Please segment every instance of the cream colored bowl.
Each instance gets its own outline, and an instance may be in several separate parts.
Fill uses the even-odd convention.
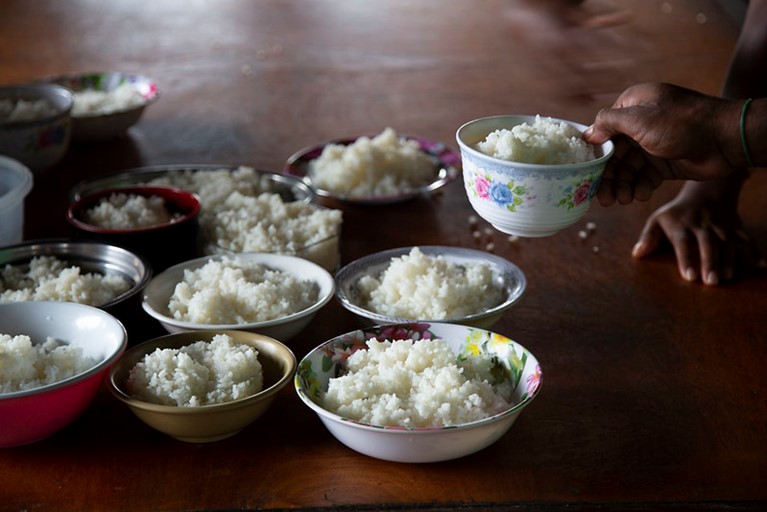
[[[233,436],[263,415],[274,401],[279,391],[292,379],[296,366],[296,358],[290,349],[277,340],[258,334],[240,331],[221,331],[186,332],[168,335],[151,340],[128,350],[109,373],[109,389],[116,398],[126,404],[135,415],[152,428],[182,441],[199,443],[216,441]],[[184,407],[155,404],[132,398],[125,387],[130,370],[146,355],[158,348],[179,348],[200,341],[209,341],[217,334],[226,334],[238,343],[243,343],[256,347],[264,378],[263,389],[258,393],[241,399],[219,404],[196,407]]]

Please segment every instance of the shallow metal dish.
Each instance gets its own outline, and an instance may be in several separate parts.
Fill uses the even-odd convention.
[[[495,284],[504,291],[504,300],[492,308],[468,316],[444,319],[391,317],[371,311],[364,306],[360,298],[357,283],[365,275],[380,276],[391,263],[392,258],[408,255],[413,247],[406,247],[388,250],[372,254],[349,263],[336,274],[336,297],[345,308],[370,323],[377,324],[390,324],[414,322],[438,322],[460,324],[483,328],[488,328],[497,322],[510,307],[521,299],[526,288],[526,278],[521,269],[506,259],[486,252],[467,248],[440,246],[417,246],[423,254],[430,257],[441,257],[454,264],[482,263],[492,266]]]
[[[120,275],[131,283],[130,289],[107,303],[94,306],[109,311],[139,294],[147,284],[152,276],[152,269],[144,258],[125,249],[119,247],[96,242],[84,241],[72,241],[60,239],[47,239],[30,241],[6,247],[0,248],[0,266],[11,265],[23,265],[28,263],[32,258],[40,256],[51,256],[79,267],[85,272],[116,275]]]

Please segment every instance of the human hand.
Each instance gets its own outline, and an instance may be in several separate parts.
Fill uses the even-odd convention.
[[[733,179],[686,183],[676,198],[660,208],[649,217],[632,252],[633,257],[644,258],[655,252],[666,238],[670,242],[675,254],[680,275],[687,281],[699,280],[708,285],[716,285],[733,279],[737,271],[765,267],[765,261],[759,251],[757,244],[742,229],[742,224],[737,212],[737,195],[739,188],[739,178]]]
[[[602,205],[608,206],[617,201],[624,205],[635,200],[646,201],[663,180],[678,179],[706,180],[725,176],[736,169],[727,160],[721,144],[722,132],[732,129],[731,122],[737,123],[737,105],[732,102],[668,84],[653,83],[633,86],[622,93],[611,108],[601,110],[592,125],[584,134],[584,139],[591,144],[600,144],[612,137],[615,144],[615,153],[606,166],[598,192],[598,199]]]

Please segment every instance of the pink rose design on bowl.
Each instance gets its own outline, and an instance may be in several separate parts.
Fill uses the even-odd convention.
[[[489,189],[490,185],[487,179],[480,175],[475,176],[475,189],[479,197],[485,199],[489,198]]]
[[[581,204],[586,201],[589,197],[589,191],[591,187],[591,183],[585,179],[578,187],[575,191],[573,195],[573,203],[577,206]]]

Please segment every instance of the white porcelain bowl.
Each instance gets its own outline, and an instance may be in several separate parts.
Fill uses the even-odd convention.
[[[608,141],[595,149],[596,159],[578,164],[551,165],[518,163],[489,156],[476,149],[476,144],[485,139],[489,133],[499,129],[510,129],[523,123],[534,124],[535,116],[506,115],[482,118],[466,123],[458,129],[456,136],[461,151],[465,189],[471,205],[480,216],[501,232],[524,237],[538,237],[549,236],[578,222],[586,213],[596,193],[604,168],[614,149],[612,142]],[[559,119],[551,119],[556,122],[564,121],[582,133],[587,127],[583,125]]]
[[[519,416],[538,394],[542,378],[541,368],[536,358],[523,346],[508,338],[485,330],[460,325],[435,323],[431,324],[405,324],[377,326],[344,334],[325,342],[307,354],[299,363],[294,382],[296,391],[300,398],[319,418],[332,435],[349,448],[369,456],[390,461],[413,463],[437,462],[462,457],[479,451],[493,444],[507,432]],[[443,338],[457,356],[468,357],[485,353],[495,354],[506,379],[510,380],[514,388],[512,398],[514,405],[503,412],[478,421],[446,427],[412,428],[375,426],[348,419],[327,410],[321,404],[330,379],[343,374],[346,360],[354,351],[365,348],[365,341],[372,337],[379,340]]]
[[[399,258],[409,254],[414,247],[395,248],[365,256],[346,265],[336,275],[336,297],[343,307],[363,319],[369,324],[387,324],[429,321],[467,325],[483,328],[488,328],[495,324],[508,310],[522,298],[526,288],[526,277],[520,268],[504,258],[485,252],[467,248],[443,246],[417,246],[425,256],[435,258],[440,257],[455,265],[485,264],[491,267],[494,284],[503,291],[503,300],[493,307],[467,316],[446,318],[402,318],[389,316],[372,311],[361,296],[358,283],[363,276],[380,276],[390,264],[393,258]]]
[[[142,306],[147,313],[160,322],[169,333],[198,330],[242,330],[262,334],[284,342],[290,339],[307,326],[319,310],[332,299],[335,289],[335,283],[329,272],[313,262],[293,256],[264,253],[239,253],[228,256],[214,255],[194,259],[172,266],[154,277],[145,288]],[[185,270],[195,270],[212,260],[219,260],[223,258],[235,258],[264,265],[270,268],[291,274],[299,279],[315,281],[319,286],[319,294],[316,302],[309,307],[290,315],[266,321],[237,324],[201,324],[175,319],[168,309],[169,302],[177,284],[183,280]]]

